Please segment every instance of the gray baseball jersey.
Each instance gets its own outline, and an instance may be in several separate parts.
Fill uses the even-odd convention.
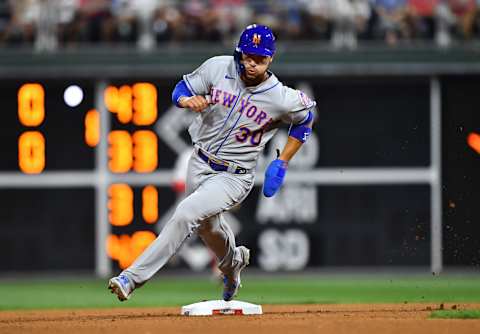
[[[209,154],[228,162],[232,162],[251,171],[244,174],[237,174],[215,171],[194,151],[188,165],[187,182],[187,195],[178,205],[175,211],[157,238],[136,260],[132,265],[123,272],[132,282],[131,290],[141,285],[153,276],[179,249],[185,240],[195,231],[218,258],[219,268],[226,276],[231,277],[245,266],[240,249],[235,246],[235,238],[222,213],[243,201],[251,190],[254,183],[253,172],[260,152],[275,133],[276,129],[269,130],[269,125],[279,120],[289,123],[299,123],[307,117],[308,111],[315,107],[315,103],[301,92],[285,86],[271,73],[268,79],[255,87],[246,87],[238,74],[233,56],[218,56],[208,60],[192,73],[184,76],[184,80],[193,94],[200,95],[211,95],[212,104],[196,117],[189,129],[193,142]]]
[[[193,142],[206,151],[221,159],[234,162],[247,169],[253,170],[259,155],[268,141],[272,138],[277,130],[265,131],[270,123],[280,120],[287,123],[298,123],[305,119],[309,110],[313,110],[316,103],[308,98],[303,92],[284,86],[273,73],[269,72],[270,77],[259,85],[255,87],[246,87],[237,72],[235,61],[232,56],[218,56],[209,59],[193,72],[182,77],[192,93],[196,95],[211,95],[212,105],[197,116],[189,130]]]

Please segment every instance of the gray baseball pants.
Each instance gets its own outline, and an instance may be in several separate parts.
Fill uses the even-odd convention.
[[[215,254],[219,262],[219,269],[225,274],[231,273],[240,255],[236,252],[234,235],[221,213],[244,201],[253,186],[254,180],[254,174],[234,174],[227,172],[217,172],[212,170],[209,165],[199,158],[195,150],[189,161],[187,179],[187,197],[180,202],[171,218],[157,237],[134,262],[131,266],[122,272],[134,282],[136,287],[141,286],[166,264],[171,257],[175,255],[185,241],[192,233],[197,232],[201,239]]]

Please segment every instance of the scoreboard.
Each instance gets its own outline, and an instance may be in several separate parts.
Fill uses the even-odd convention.
[[[84,140],[85,133],[82,125],[86,114],[89,110],[94,108],[93,93],[94,88],[92,83],[83,82],[79,83],[83,91],[82,101],[79,105],[71,107],[66,104],[63,97],[65,89],[69,87],[69,83],[56,81],[44,82],[22,82],[0,81],[0,96],[3,108],[2,145],[3,158],[0,162],[0,171],[17,171],[27,174],[39,174],[45,171],[60,170],[94,170],[94,153]]]
[[[99,274],[108,272],[110,267],[106,255],[121,267],[126,267],[156,237],[154,225],[158,220],[160,209],[176,196],[170,188],[170,172],[175,161],[175,152],[164,144],[160,143],[154,127],[158,118],[159,96],[165,100],[170,93],[170,83],[138,82],[120,80],[107,83],[87,80],[40,80],[24,82],[8,80],[0,82],[0,93],[4,114],[1,136],[2,158],[0,162],[0,197],[8,212],[4,214],[3,239],[8,239],[14,228],[36,231],[39,240],[43,240],[45,235],[58,245],[65,227],[71,228],[73,235],[67,237],[73,244],[78,243],[83,250],[71,248],[56,250],[42,241],[29,241],[27,248],[34,253],[52,252],[52,259],[44,261],[26,253],[23,258],[15,245],[6,243],[3,247],[10,258],[5,270],[22,268],[36,269],[63,268],[96,268]],[[141,180],[128,182],[130,177],[148,175],[154,184]],[[159,185],[164,185],[162,197],[167,203],[159,203]],[[78,259],[69,266],[64,264],[67,257]],[[58,223],[58,216],[68,216],[65,221]],[[42,205],[38,205],[38,196],[44,200]],[[57,196],[57,200],[46,200]]]
[[[10,82],[2,84],[3,99],[6,121],[10,125],[2,135],[10,142],[5,143],[7,147],[18,146],[18,159],[13,158],[17,152],[11,149],[7,151],[8,156],[1,161],[0,170],[17,169],[26,174],[39,174],[46,170],[61,169],[59,170],[72,169],[78,170],[93,169],[93,151],[89,149],[97,146],[100,139],[100,116],[93,103],[93,84],[89,83],[67,86],[58,82],[38,83],[20,83],[15,85]],[[153,172],[158,166],[157,138],[149,128],[158,118],[157,89],[153,84],[144,82],[120,86],[108,85],[103,92],[105,107],[119,124],[136,126],[140,129],[130,134],[127,130],[113,130],[108,133],[109,151],[110,158],[109,167],[112,172],[124,173],[132,170],[139,173]],[[67,158],[64,151],[57,148],[68,145],[71,155]],[[12,145],[13,139],[17,139],[17,145]],[[16,96],[18,101],[12,101],[12,96]],[[15,114],[10,111],[17,109]]]

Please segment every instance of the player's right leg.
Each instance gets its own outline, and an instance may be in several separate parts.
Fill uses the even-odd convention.
[[[173,215],[157,237],[142,253],[133,263],[130,267],[125,270],[118,276],[111,279],[108,286],[112,293],[115,293],[120,301],[127,300],[132,292],[147,281],[160,269],[165,265],[172,256],[174,256],[183,243],[194,231],[198,225],[196,222],[196,211],[193,209],[192,200],[187,197],[178,205]]]

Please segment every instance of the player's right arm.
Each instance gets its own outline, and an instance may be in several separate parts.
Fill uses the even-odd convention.
[[[225,63],[224,57],[214,57],[205,61],[202,65],[192,72],[183,76],[183,80],[178,83],[172,93],[172,102],[182,108],[188,108],[196,112],[201,112],[210,105],[206,97],[209,93],[214,81],[215,74],[221,71],[222,64]]]
[[[194,95],[190,90],[184,80],[180,80],[175,87],[172,93],[172,102],[176,105],[181,108],[187,108],[192,110],[196,112],[202,112],[206,108],[207,108],[209,104],[207,100],[204,96]]]
[[[205,97],[197,95],[197,96],[186,97],[182,97],[179,101],[179,106],[183,108],[187,108],[192,110],[196,112],[201,112],[210,105],[209,104],[209,103]]]

